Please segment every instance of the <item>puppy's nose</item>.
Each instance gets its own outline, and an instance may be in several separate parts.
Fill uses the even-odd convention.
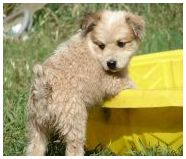
[[[114,60],[109,60],[111,61],[107,61],[107,65],[109,69],[116,69],[116,64],[118,63]]]

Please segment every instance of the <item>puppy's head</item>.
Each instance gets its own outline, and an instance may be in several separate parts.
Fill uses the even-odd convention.
[[[92,53],[101,63],[105,70],[113,72],[117,72],[121,70],[127,66],[129,62],[131,57],[137,49],[142,38],[144,33],[144,21],[142,17],[133,14],[128,12],[120,11],[103,11],[91,14],[90,14],[83,19],[81,25],[82,33],[88,43],[88,47],[89,47]]]

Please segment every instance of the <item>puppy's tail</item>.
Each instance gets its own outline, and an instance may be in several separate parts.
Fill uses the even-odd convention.
[[[45,72],[43,66],[39,64],[36,64],[33,68],[34,78],[32,86],[33,90],[34,90],[33,93],[35,96],[35,98],[42,99],[42,98],[44,99],[47,92],[48,84],[45,74]]]
[[[41,92],[46,90],[44,90],[46,86],[47,84],[48,86],[48,82],[47,82],[45,70],[41,64],[36,64],[33,68],[34,79],[33,83],[34,81],[33,85],[36,90],[40,91]]]
[[[31,86],[30,93],[27,105],[29,120],[33,122],[43,126],[44,125],[49,121],[49,115],[46,116],[47,112],[47,107],[52,101],[52,88],[50,84],[48,82],[46,76],[46,72],[45,68],[41,65],[40,64],[36,64],[33,68],[33,72],[34,76],[33,82]],[[39,110],[39,114],[38,112]]]
[[[47,81],[45,69],[42,65],[38,64],[36,64],[33,68],[33,72],[35,77],[34,78],[31,88],[31,92],[30,93],[31,95],[29,104],[31,107],[35,107],[46,108],[49,102],[51,102],[51,98],[52,88],[48,81]]]
[[[33,72],[35,77],[37,78],[41,78],[41,77],[45,76],[44,70],[42,66],[43,65],[37,64],[33,67]]]

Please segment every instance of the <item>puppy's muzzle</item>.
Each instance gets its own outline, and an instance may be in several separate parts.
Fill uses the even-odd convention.
[[[117,65],[117,61],[113,60],[109,60],[108,62],[107,60],[107,65],[110,70],[114,70],[118,67],[116,67]]]

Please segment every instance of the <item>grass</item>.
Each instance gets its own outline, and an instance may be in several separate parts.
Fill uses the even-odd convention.
[[[78,22],[82,16],[88,11],[93,11],[106,8],[107,9],[113,9],[117,10],[121,9],[132,11],[144,16],[146,23],[146,36],[137,54],[139,54],[162,51],[182,48],[183,42],[183,24],[182,19],[183,15],[182,12],[183,8],[182,4],[73,4],[47,4],[44,9],[37,12],[34,16],[33,26],[29,34],[29,38],[27,41],[4,39],[4,73],[4,85],[3,83],[4,91],[4,123],[4,133],[3,137],[4,151],[4,155],[23,155],[25,146],[26,145],[25,128],[27,116],[25,108],[28,96],[28,91],[30,86],[32,73],[32,68],[34,64],[42,61],[49,56],[56,46],[74,33],[79,27]],[[169,148],[165,149],[151,147],[142,152],[132,149],[129,155],[182,155],[182,151],[174,152]],[[64,155],[64,146],[57,142],[51,142],[49,145],[47,155]],[[103,147],[98,147],[91,151],[86,151],[86,155],[115,155],[110,150]],[[4,9],[6,9],[6,5],[4,3]]]

